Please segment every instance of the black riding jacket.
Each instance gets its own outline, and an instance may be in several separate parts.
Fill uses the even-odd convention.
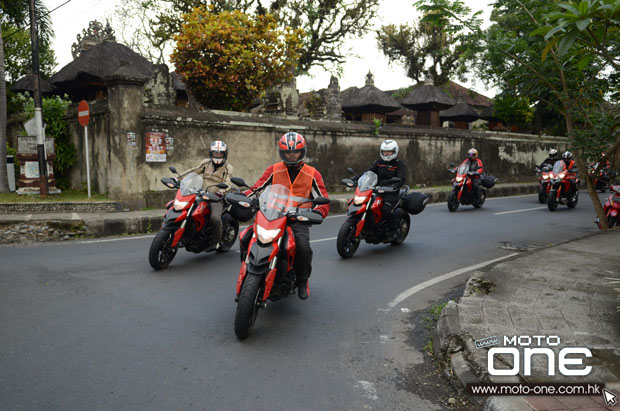
[[[371,171],[378,175],[378,185],[382,185],[387,181],[394,177],[400,178],[400,183],[394,185],[399,186],[405,184],[406,178],[406,168],[405,164],[401,161],[397,159],[392,160],[388,162],[381,159],[375,161],[373,165],[365,171]]]

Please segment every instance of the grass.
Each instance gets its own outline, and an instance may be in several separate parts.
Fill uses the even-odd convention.
[[[427,309],[427,315],[423,319],[426,329],[430,332],[436,325],[440,317],[443,308],[449,303],[446,301],[442,303],[436,303]],[[433,346],[432,337],[429,337],[428,341],[424,348],[428,353],[433,354]]]
[[[37,195],[18,195],[15,193],[0,193],[0,203],[27,203],[50,202],[81,202],[110,201],[107,197],[103,195],[91,192],[91,197],[89,200],[87,190],[67,190],[59,194],[49,195],[44,199]]]

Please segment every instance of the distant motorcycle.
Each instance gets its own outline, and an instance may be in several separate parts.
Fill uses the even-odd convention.
[[[486,197],[486,192],[485,188],[492,188],[497,180],[495,177],[482,175],[476,171],[470,171],[468,164],[464,163],[456,167],[449,165],[453,168],[448,169],[449,172],[456,174],[452,180],[453,190],[448,199],[447,204],[449,211],[453,212],[457,210],[460,204],[467,205],[472,205],[476,208],[480,208],[484,204]],[[479,195],[477,197],[473,190],[472,176],[481,176]]]
[[[618,221],[620,214],[620,185],[611,185],[610,188],[610,195],[607,200],[604,206],[603,210],[607,218],[607,224],[609,228],[612,228],[620,225]],[[599,218],[595,221],[599,228],[601,228]]]
[[[192,172],[179,182],[177,178],[162,178],[162,183],[170,188],[177,189],[175,199],[167,203],[165,216],[160,231],[155,235],[149,250],[149,264],[156,270],[166,268],[174,258],[179,248],[183,248],[194,253],[216,251],[221,253],[229,250],[234,243],[239,229],[239,221],[230,215],[230,207],[225,207],[222,216],[222,240],[218,248],[213,236],[213,228],[208,222],[211,212],[209,204],[213,202],[225,201],[222,196],[202,190],[203,180],[202,176]],[[213,186],[223,189],[229,188],[226,183],[219,183]],[[173,173],[178,174],[175,167],[168,167]]]
[[[571,183],[571,179],[575,181],[575,187],[577,187],[579,182],[578,178],[576,176],[577,168],[567,170],[567,167],[563,159],[556,162],[550,175],[550,180],[547,205],[549,210],[553,211],[557,210],[558,204],[562,204],[567,205],[568,208],[575,208],[578,202],[579,196],[579,192],[577,188],[573,191]]]
[[[274,184],[267,187],[258,198],[250,199],[242,194],[227,194],[227,200],[232,204],[245,208],[258,207],[255,222],[240,234],[242,262],[237,282],[236,293],[237,308],[234,321],[234,332],[240,340],[248,337],[256,321],[260,308],[266,308],[266,300],[277,301],[294,293],[296,289],[294,262],[296,254],[296,246],[294,234],[289,224],[294,221],[309,225],[320,224],[323,220],[322,216],[302,206],[308,203],[315,205],[329,204],[330,199],[323,197],[318,197],[313,200],[301,200],[292,196],[288,188],[279,184]],[[242,179],[233,178],[233,183],[240,186],[246,186]],[[298,206],[293,206],[296,201],[302,201]]]
[[[538,178],[539,183],[538,196],[539,203],[543,204],[547,203],[548,199],[549,185],[550,174],[553,168],[550,164],[546,164],[541,168],[536,166],[536,172],[540,174]]]
[[[588,169],[589,174],[593,176],[594,185],[595,191],[605,192],[609,187],[612,180],[615,176],[615,172],[611,171],[611,166],[608,164],[601,167],[598,173],[595,172],[599,164],[598,162],[589,166]]]
[[[337,251],[342,258],[349,258],[354,255],[362,239],[371,244],[388,243],[399,245],[404,242],[409,232],[411,223],[408,211],[413,214],[417,214],[422,211],[428,201],[428,197],[421,193],[414,193],[408,194],[409,186],[404,186],[399,189],[392,186],[388,182],[381,186],[377,186],[378,180],[377,174],[371,171],[367,171],[358,178],[355,195],[348,201],[347,218],[340,229],[337,238]],[[399,200],[394,206],[392,218],[397,221],[396,230],[391,229],[382,215],[383,199],[382,194],[399,193]],[[344,178],[341,183],[350,188],[355,187],[353,180]],[[348,169],[351,173],[355,174],[352,169]],[[393,181],[400,182],[400,178]]]

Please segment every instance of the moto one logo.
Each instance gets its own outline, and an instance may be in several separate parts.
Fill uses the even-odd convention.
[[[488,355],[488,370],[491,375],[500,376],[508,376],[517,375],[521,369],[521,363],[523,366],[523,376],[530,376],[532,359],[535,356],[545,357],[547,362],[548,376],[554,376],[556,371],[556,353],[549,347],[560,346],[560,336],[530,336],[524,335],[522,336],[504,337],[504,347],[494,347],[489,350]],[[560,374],[566,376],[584,376],[590,374],[592,366],[583,366],[583,359],[592,357],[592,353],[588,348],[582,347],[567,347],[559,350],[557,354],[557,367]],[[495,369],[495,356],[500,354],[512,356],[512,368],[506,369]]]

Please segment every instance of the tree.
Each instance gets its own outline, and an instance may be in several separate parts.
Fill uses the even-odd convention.
[[[7,117],[6,86],[4,41],[3,40],[4,32],[0,33],[0,192],[8,192],[9,188],[6,171],[6,157],[7,153],[6,134]],[[26,27],[29,21],[29,9],[28,2],[19,2],[11,0],[0,0],[0,25],[4,28],[5,24],[12,24],[18,27]],[[49,37],[53,36],[49,19],[42,18],[37,22],[41,25],[39,32],[44,33],[49,33]],[[45,16],[46,10],[40,0],[35,0],[35,7],[38,16]]]
[[[6,80],[10,83],[14,83],[25,75],[32,72],[32,54],[30,32],[15,26],[15,25],[8,23],[2,25],[2,35],[4,39],[4,50],[7,61],[11,63],[6,68]],[[53,74],[53,70],[57,64],[55,56],[48,33],[39,38],[39,51],[40,75],[44,78],[49,78]]]
[[[237,10],[247,14],[263,15],[270,14],[275,17],[280,29],[287,27],[304,30],[305,35],[296,68],[296,74],[306,73],[313,66],[327,67],[345,62],[346,53],[340,48],[345,39],[364,35],[369,30],[370,22],[376,15],[379,0],[272,0],[268,1],[258,0],[132,0],[143,10],[157,10],[156,16],[149,18],[150,27],[142,32],[156,50],[163,50],[180,31],[182,20],[181,16],[190,12],[197,7],[212,6],[214,13]]]
[[[183,15],[185,21],[181,28],[181,33],[175,37],[176,48],[171,58],[184,82],[196,99],[209,108],[222,109],[245,110],[268,88],[290,80],[299,55],[303,31],[290,29],[278,30],[276,21],[271,15],[261,15],[253,18],[239,11],[224,11],[217,14],[212,7],[194,9],[192,13]]]
[[[425,13],[424,17],[414,25],[391,25],[383,26],[377,33],[378,46],[390,60],[399,62],[404,65],[410,78],[417,82],[422,81],[426,72],[430,73],[438,85],[444,84],[456,75],[463,79],[468,68],[463,58],[471,48],[469,44],[474,38],[462,27],[455,27],[453,18],[428,19],[428,14],[438,14],[435,10],[424,11],[425,2],[416,2],[416,6]],[[460,17],[468,16],[472,11],[459,0],[440,0],[436,3],[453,11],[454,14]],[[475,14],[473,19],[478,19]]]

